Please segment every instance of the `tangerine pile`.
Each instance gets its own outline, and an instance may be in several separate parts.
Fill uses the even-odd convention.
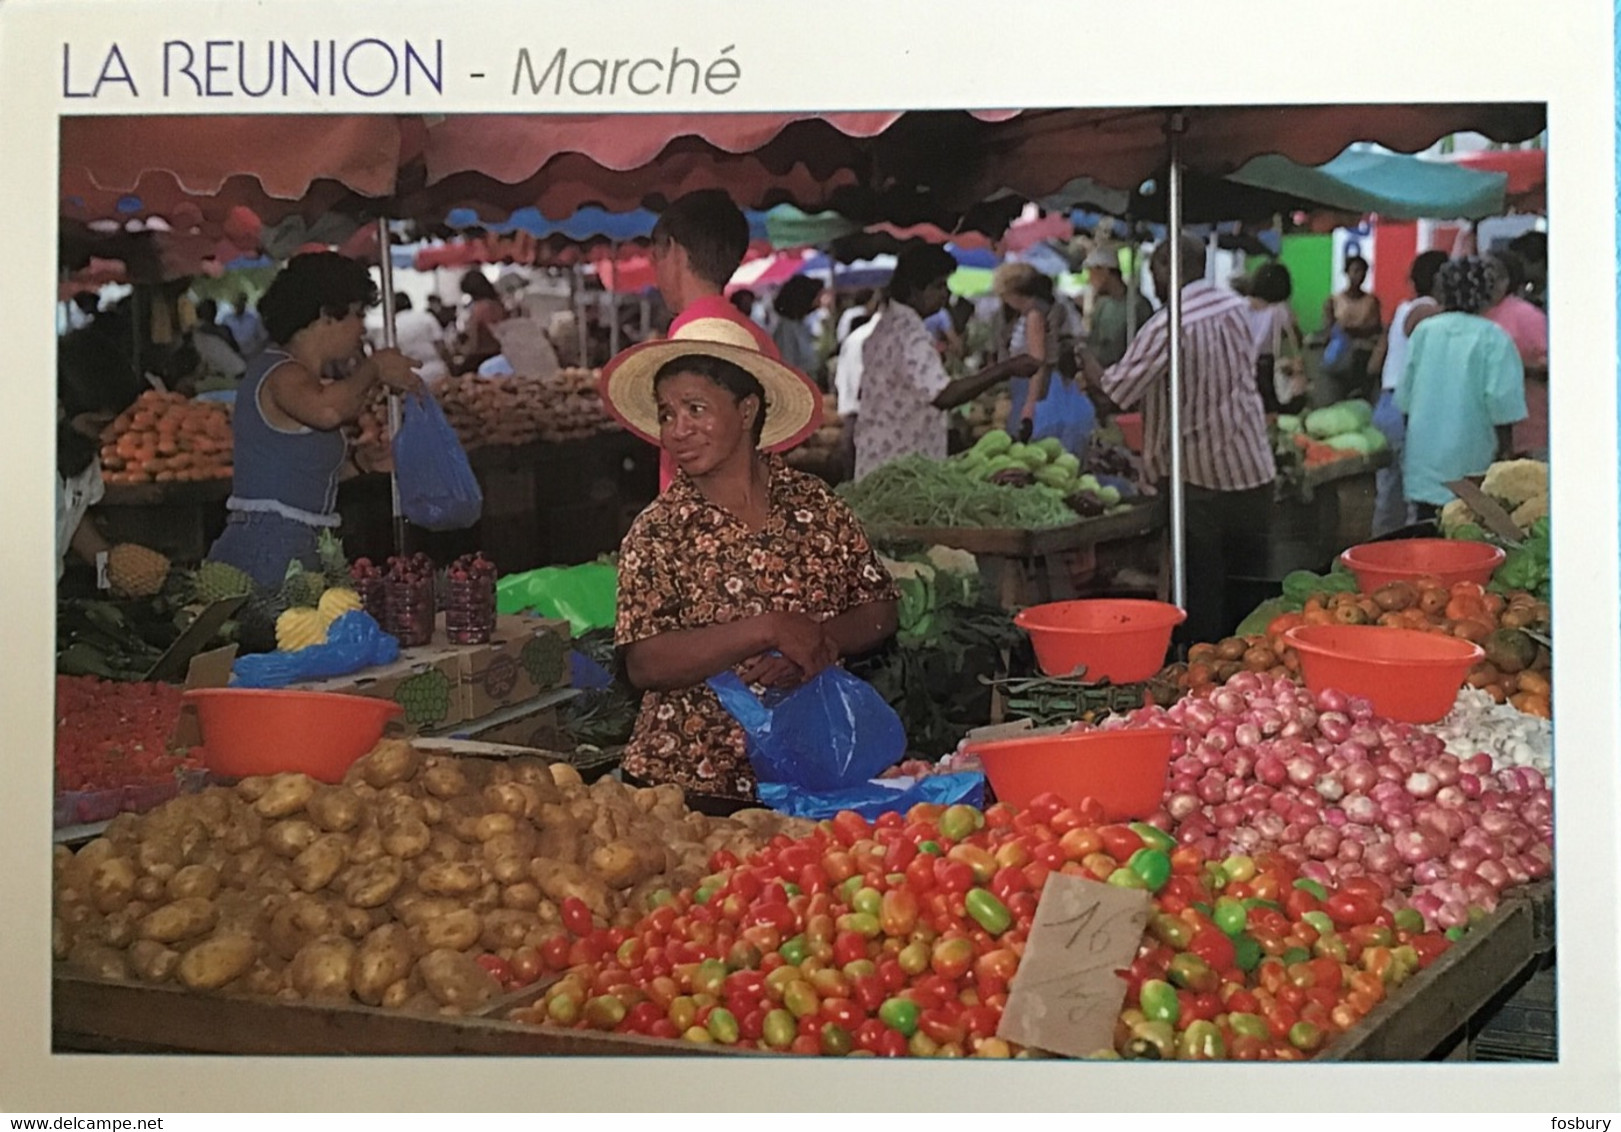
[[[233,471],[231,420],[224,407],[216,403],[191,400],[178,393],[148,390],[103,429],[100,456],[106,484],[190,482],[229,478]]]
[[[1525,631],[1547,633],[1551,616],[1548,604],[1521,590],[1500,595],[1472,582],[1443,583],[1428,577],[1389,583],[1371,594],[1351,593],[1317,594],[1307,600],[1302,612],[1282,614],[1269,623],[1264,634],[1192,645],[1186,670],[1177,677],[1181,688],[1196,689],[1222,683],[1242,670],[1299,678],[1299,659],[1283,640],[1283,634],[1298,625],[1325,624],[1373,625],[1449,634],[1481,645],[1487,656],[1466,676],[1468,685],[1487,691],[1497,703],[1509,703],[1524,713],[1551,718],[1551,655],[1549,649]]]

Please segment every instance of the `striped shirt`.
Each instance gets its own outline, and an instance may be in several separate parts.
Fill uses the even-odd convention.
[[[1183,287],[1183,353],[1182,416],[1185,482],[1216,491],[1242,491],[1263,485],[1274,479],[1276,469],[1267,434],[1264,406],[1256,382],[1256,349],[1247,318],[1245,299],[1199,280]],[[1150,483],[1168,478],[1170,469],[1168,375],[1169,371],[1169,311],[1162,307],[1144,325],[1122,359],[1101,376],[1101,389],[1122,409],[1142,402],[1144,430],[1144,470]]]

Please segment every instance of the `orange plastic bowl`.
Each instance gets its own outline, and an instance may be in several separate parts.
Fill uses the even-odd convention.
[[[1013,620],[1030,636],[1039,666],[1048,676],[1068,676],[1084,664],[1084,678],[1091,683],[1105,679],[1121,684],[1149,679],[1162,668],[1174,627],[1186,620],[1186,612],[1168,603],[1137,599],[1087,599],[1037,605],[1020,612]]]
[[[1471,642],[1443,634],[1375,626],[1333,625],[1306,625],[1287,630],[1283,640],[1297,651],[1307,688],[1315,692],[1330,688],[1369,699],[1378,716],[1414,723],[1431,723],[1442,719],[1452,708],[1469,670],[1484,658],[1483,650]]]
[[[296,771],[330,784],[339,783],[351,764],[377,744],[388,721],[404,711],[398,702],[373,697],[286,690],[216,688],[188,690],[183,697],[196,705],[204,743],[203,761],[208,770],[231,778]]]
[[[1491,544],[1459,539],[1408,539],[1354,546],[1342,552],[1341,559],[1354,576],[1362,593],[1371,593],[1390,582],[1431,576],[1448,585],[1462,581],[1485,585],[1505,559],[1505,551]]]
[[[1174,731],[1137,729],[1083,732],[994,741],[968,747],[979,758],[997,799],[1021,807],[1041,793],[1052,790],[1074,806],[1090,796],[1104,808],[1108,821],[1140,820],[1159,809],[1165,790]]]
[[[1114,418],[1115,423],[1120,429],[1124,443],[1132,451],[1140,454],[1143,449],[1144,438],[1143,429],[1143,419],[1141,413],[1121,413]]]

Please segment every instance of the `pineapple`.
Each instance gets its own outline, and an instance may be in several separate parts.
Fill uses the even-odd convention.
[[[275,627],[277,647],[282,651],[291,652],[326,642],[328,622],[316,608],[296,606],[286,610],[277,618]]]
[[[131,543],[123,543],[113,547],[108,555],[106,572],[109,586],[115,597],[151,597],[161,592],[170,571],[170,562],[164,555],[142,546]]]
[[[351,579],[349,564],[345,556],[341,540],[336,536],[331,528],[324,528],[318,536],[317,552],[321,570],[328,586],[347,586]]]
[[[252,580],[245,572],[226,563],[209,561],[202,564],[193,574],[191,596],[193,602],[204,604],[239,596],[250,594],[253,588]]]
[[[333,586],[325,590],[320,597],[317,608],[320,613],[329,623],[346,613],[364,608],[361,599],[356,591],[348,587]]]
[[[298,560],[290,562],[281,587],[281,597],[289,607],[307,606],[314,608],[327,584],[325,576],[319,572],[306,570]]]

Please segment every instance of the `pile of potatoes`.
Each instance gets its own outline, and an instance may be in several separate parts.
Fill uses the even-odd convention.
[[[299,1000],[348,1001],[418,1012],[467,1013],[487,1004],[502,988],[475,960],[485,952],[505,957],[563,932],[558,904],[571,895],[584,901],[599,925],[634,925],[655,892],[693,886],[707,872],[710,853],[725,847],[742,858],[779,833],[802,836],[811,824],[759,809],[718,820],[688,811],[676,786],[634,789],[608,778],[586,787],[573,767],[532,758],[489,760],[424,753],[403,740],[384,740],[354,764],[339,787],[298,774],[257,777],[178,798],[144,816],[123,814],[76,853],[59,846],[54,861],[53,955],[74,970],[96,977]]]

